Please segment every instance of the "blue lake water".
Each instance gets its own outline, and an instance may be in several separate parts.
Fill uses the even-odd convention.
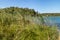
[[[50,17],[46,17],[44,18],[45,22],[49,25],[53,25],[52,24],[56,25],[60,27],[60,16],[48,16]]]
[[[52,16],[48,17],[49,20],[55,23],[60,23],[60,16]]]

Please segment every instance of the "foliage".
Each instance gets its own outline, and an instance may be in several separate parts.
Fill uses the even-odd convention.
[[[36,12],[32,9],[25,8],[11,7],[9,8],[0,9],[0,40],[57,40],[58,38],[58,32],[56,28],[54,27],[50,27],[42,24],[42,25],[35,23],[35,21],[33,19],[37,17],[38,18],[38,17],[42,19],[40,19],[38,20],[43,20],[42,17],[43,16],[41,16]],[[28,17],[30,18],[27,18]],[[31,20],[31,18],[32,18],[32,19]]]

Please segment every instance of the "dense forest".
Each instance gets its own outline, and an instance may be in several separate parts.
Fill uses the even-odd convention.
[[[33,9],[25,8],[13,7],[9,7],[7,8],[1,8],[0,11],[0,40],[58,40],[58,32],[56,26],[52,26],[50,27],[49,25],[45,25],[44,20],[42,16],[44,15],[40,14]]]

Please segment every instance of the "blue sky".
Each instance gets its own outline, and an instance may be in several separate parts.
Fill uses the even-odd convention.
[[[42,13],[47,13],[45,12],[49,13],[53,13],[51,12],[56,13],[54,12],[58,13],[56,12],[60,13],[60,0],[0,0],[0,8],[8,7],[12,6],[21,7],[25,8],[25,7],[29,8],[34,9],[39,12]]]

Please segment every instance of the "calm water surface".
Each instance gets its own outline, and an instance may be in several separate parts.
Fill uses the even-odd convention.
[[[44,19],[46,23],[46,24],[50,25],[54,24],[60,27],[60,16],[48,16],[50,17],[45,17]]]

